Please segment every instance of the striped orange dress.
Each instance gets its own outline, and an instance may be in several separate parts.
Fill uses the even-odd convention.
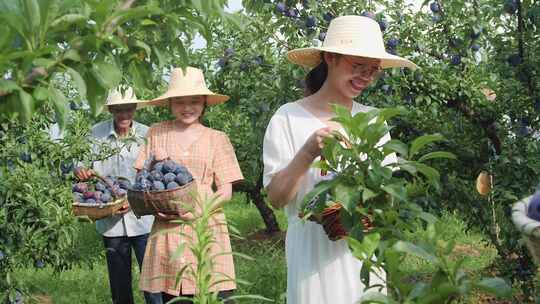
[[[226,134],[220,131],[205,127],[197,140],[187,147],[182,146],[182,138],[173,120],[154,124],[148,131],[146,145],[141,148],[134,168],[141,169],[146,159],[157,151],[164,153],[173,160],[185,166],[191,173],[197,184],[200,197],[214,193],[213,188],[229,183],[240,181],[243,177],[233,148]],[[176,274],[187,264],[196,265],[196,259],[187,244],[184,255],[174,260],[170,260],[176,249],[183,243],[188,241],[184,235],[193,235],[192,227],[160,220],[156,216],[146,248],[141,274],[140,283],[141,290],[152,292],[163,292],[173,295],[188,295],[196,293],[196,286],[191,277],[185,276],[181,278],[180,283],[176,286]],[[212,227],[216,244],[212,247],[211,254],[222,252],[231,252],[231,246],[225,216],[222,212],[213,217]],[[218,255],[213,261],[214,282],[224,279],[223,275],[229,278],[235,278],[233,259],[232,254]],[[236,289],[236,283],[229,281],[216,284],[211,291],[230,290]]]

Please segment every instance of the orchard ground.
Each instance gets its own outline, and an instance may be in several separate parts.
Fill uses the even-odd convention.
[[[242,239],[232,238],[233,250],[249,255],[253,260],[235,258],[236,273],[239,279],[249,282],[249,285],[240,285],[237,294],[255,294],[262,295],[273,300],[277,303],[285,303],[286,279],[286,266],[284,247],[284,232],[271,237],[265,236],[260,232],[265,226],[253,204],[247,203],[244,195],[236,194],[232,202],[226,205],[225,212],[230,225],[234,225],[244,237]],[[72,269],[58,273],[47,267],[41,269],[29,268],[18,271],[16,275],[30,288],[31,293],[35,295],[39,303],[56,303],[61,304],[82,303],[93,304],[110,302],[110,293],[103,247],[101,239],[95,230],[94,224],[81,222],[77,243],[82,255],[89,263],[85,266],[77,266]],[[468,256],[464,267],[468,272],[478,274],[487,273],[497,256],[496,249],[488,243],[481,233],[467,230],[465,224],[456,215],[444,214],[440,224],[447,228],[446,233],[441,240],[441,249],[449,239],[459,240],[454,252],[455,257]],[[411,282],[432,274],[433,267],[417,258],[409,257],[403,266],[410,275]],[[134,265],[134,276],[133,285],[137,303],[143,303],[142,295],[138,291],[138,272]],[[469,299],[464,303],[507,303],[505,302],[492,302],[492,298],[483,298],[479,295]],[[276,211],[281,229],[286,230],[286,218],[283,210]],[[411,240],[422,238],[420,234],[406,236]],[[252,300],[246,300],[242,303],[256,303]],[[134,258],[133,265],[137,264]]]

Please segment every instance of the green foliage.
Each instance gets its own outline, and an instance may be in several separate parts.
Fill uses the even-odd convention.
[[[154,70],[172,62],[184,66],[189,62],[187,48],[195,33],[199,33],[211,40],[208,19],[235,20],[232,16],[223,12],[224,0],[214,1],[177,2],[152,0],[140,1],[118,0],[114,1],[32,0],[1,0],[0,5],[0,28],[3,33],[10,33],[0,39],[0,95],[1,120],[16,117],[27,123],[41,104],[49,102],[54,104],[57,118],[63,127],[66,117],[67,103],[63,93],[56,89],[59,77],[72,83],[80,99],[88,101],[93,115],[99,114],[105,101],[107,91],[121,83],[133,84],[137,92],[141,93],[159,83],[162,79],[155,77]]]
[[[215,238],[216,232],[216,228],[219,232],[219,225],[226,225],[218,220],[216,216],[223,211],[221,207],[222,203],[216,197],[210,198],[199,197],[196,193],[192,193],[193,197],[193,204],[188,204],[181,202],[183,209],[192,214],[192,219],[187,219],[173,220],[172,223],[190,226],[194,234],[185,234],[180,232],[182,238],[186,238],[187,242],[182,243],[175,251],[170,260],[175,260],[183,256],[185,251],[189,250],[195,258],[195,264],[186,264],[176,275],[176,281],[178,285],[181,279],[187,278],[195,283],[196,292],[192,299],[180,296],[172,300],[168,303],[174,303],[181,300],[189,300],[196,304],[218,304],[222,302],[218,297],[218,292],[211,291],[219,284],[232,281],[243,283],[243,281],[229,277],[226,273],[215,272],[215,259],[221,255],[228,254],[245,259],[252,260],[252,258],[241,253],[237,252],[223,252],[212,250],[217,244],[220,249]],[[261,296],[255,295],[234,295],[229,299],[246,299],[272,302],[271,300]]]
[[[411,198],[410,185],[418,184],[420,175],[432,185],[438,184],[439,172],[421,161],[437,158],[456,158],[451,153],[439,151],[420,156],[416,155],[428,145],[443,139],[440,135],[426,135],[416,138],[409,146],[395,139],[387,146],[382,140],[389,131],[386,120],[402,113],[399,109],[377,109],[364,113],[358,113],[353,116],[344,108],[335,106],[336,120],[344,127],[345,135],[338,133],[325,141],[321,160],[314,165],[334,175],[332,179],[320,181],[305,198],[302,212],[305,218],[319,219],[327,230],[324,212],[326,208],[337,203],[342,207],[339,214],[340,222],[348,233],[347,239],[353,255],[363,262],[360,278],[368,290],[361,298],[361,303],[447,303],[464,298],[477,290],[503,297],[511,297],[511,288],[502,278],[477,278],[466,274],[464,266],[465,258],[454,259],[451,254],[455,250],[456,239],[451,239],[440,249],[439,243],[447,227],[435,224],[435,217],[421,209]],[[421,259],[433,267],[429,277],[410,283],[406,278],[402,263],[407,255]],[[403,233],[416,233],[414,222],[425,222],[427,226],[425,237],[416,242],[408,241]],[[377,290],[381,286],[369,278],[373,273],[386,283],[387,295]],[[385,162],[385,158],[396,152],[401,153],[398,163]],[[369,217],[375,228],[367,231],[362,218]]]
[[[80,244],[77,240],[79,224],[71,212],[73,171],[74,166],[80,164],[88,166],[94,161],[106,158],[118,152],[118,148],[112,147],[102,143],[94,143],[88,139],[89,125],[86,112],[80,111],[71,116],[62,139],[51,139],[49,132],[52,123],[42,115],[34,117],[31,124],[25,126],[16,121],[2,124],[2,135],[0,149],[0,234],[0,251],[5,256],[0,261],[0,273],[1,299],[18,289],[24,291],[23,287],[13,277],[13,272],[20,268],[24,268],[32,265],[36,268],[50,267],[56,271],[63,271],[70,268],[75,264],[90,264],[94,258],[80,259]]]

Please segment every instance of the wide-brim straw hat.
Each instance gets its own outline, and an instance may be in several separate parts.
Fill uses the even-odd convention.
[[[124,87],[117,87],[117,88],[110,90],[105,104],[104,106],[105,110],[110,110],[109,107],[117,105],[136,104],[136,110],[147,105],[147,100],[138,100],[132,88],[133,87],[127,87],[124,91]]]
[[[170,98],[176,97],[199,96],[207,96],[206,103],[209,105],[213,105],[222,103],[228,100],[229,96],[214,93],[207,88],[204,77],[203,72],[199,69],[192,67],[186,67],[185,72],[180,68],[174,68],[171,73],[168,90],[162,95],[150,101],[149,104],[153,105],[162,106],[168,105]]]
[[[417,68],[416,64],[407,59],[387,53],[385,47],[383,36],[378,23],[374,20],[370,18],[361,16],[341,16],[332,20],[330,24],[322,46],[296,49],[292,50],[287,53],[287,57],[292,62],[310,68],[316,67],[322,61],[321,52],[327,52],[378,59],[381,61],[381,68],[406,67],[413,69]]]

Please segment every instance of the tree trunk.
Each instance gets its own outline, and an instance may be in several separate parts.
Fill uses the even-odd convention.
[[[267,205],[261,192],[262,188],[262,178],[259,179],[255,186],[248,185],[240,186],[238,190],[242,191],[248,194],[250,198],[255,205],[259,212],[262,218],[265,225],[265,234],[271,235],[276,233],[280,231],[276,216],[271,208]]]

